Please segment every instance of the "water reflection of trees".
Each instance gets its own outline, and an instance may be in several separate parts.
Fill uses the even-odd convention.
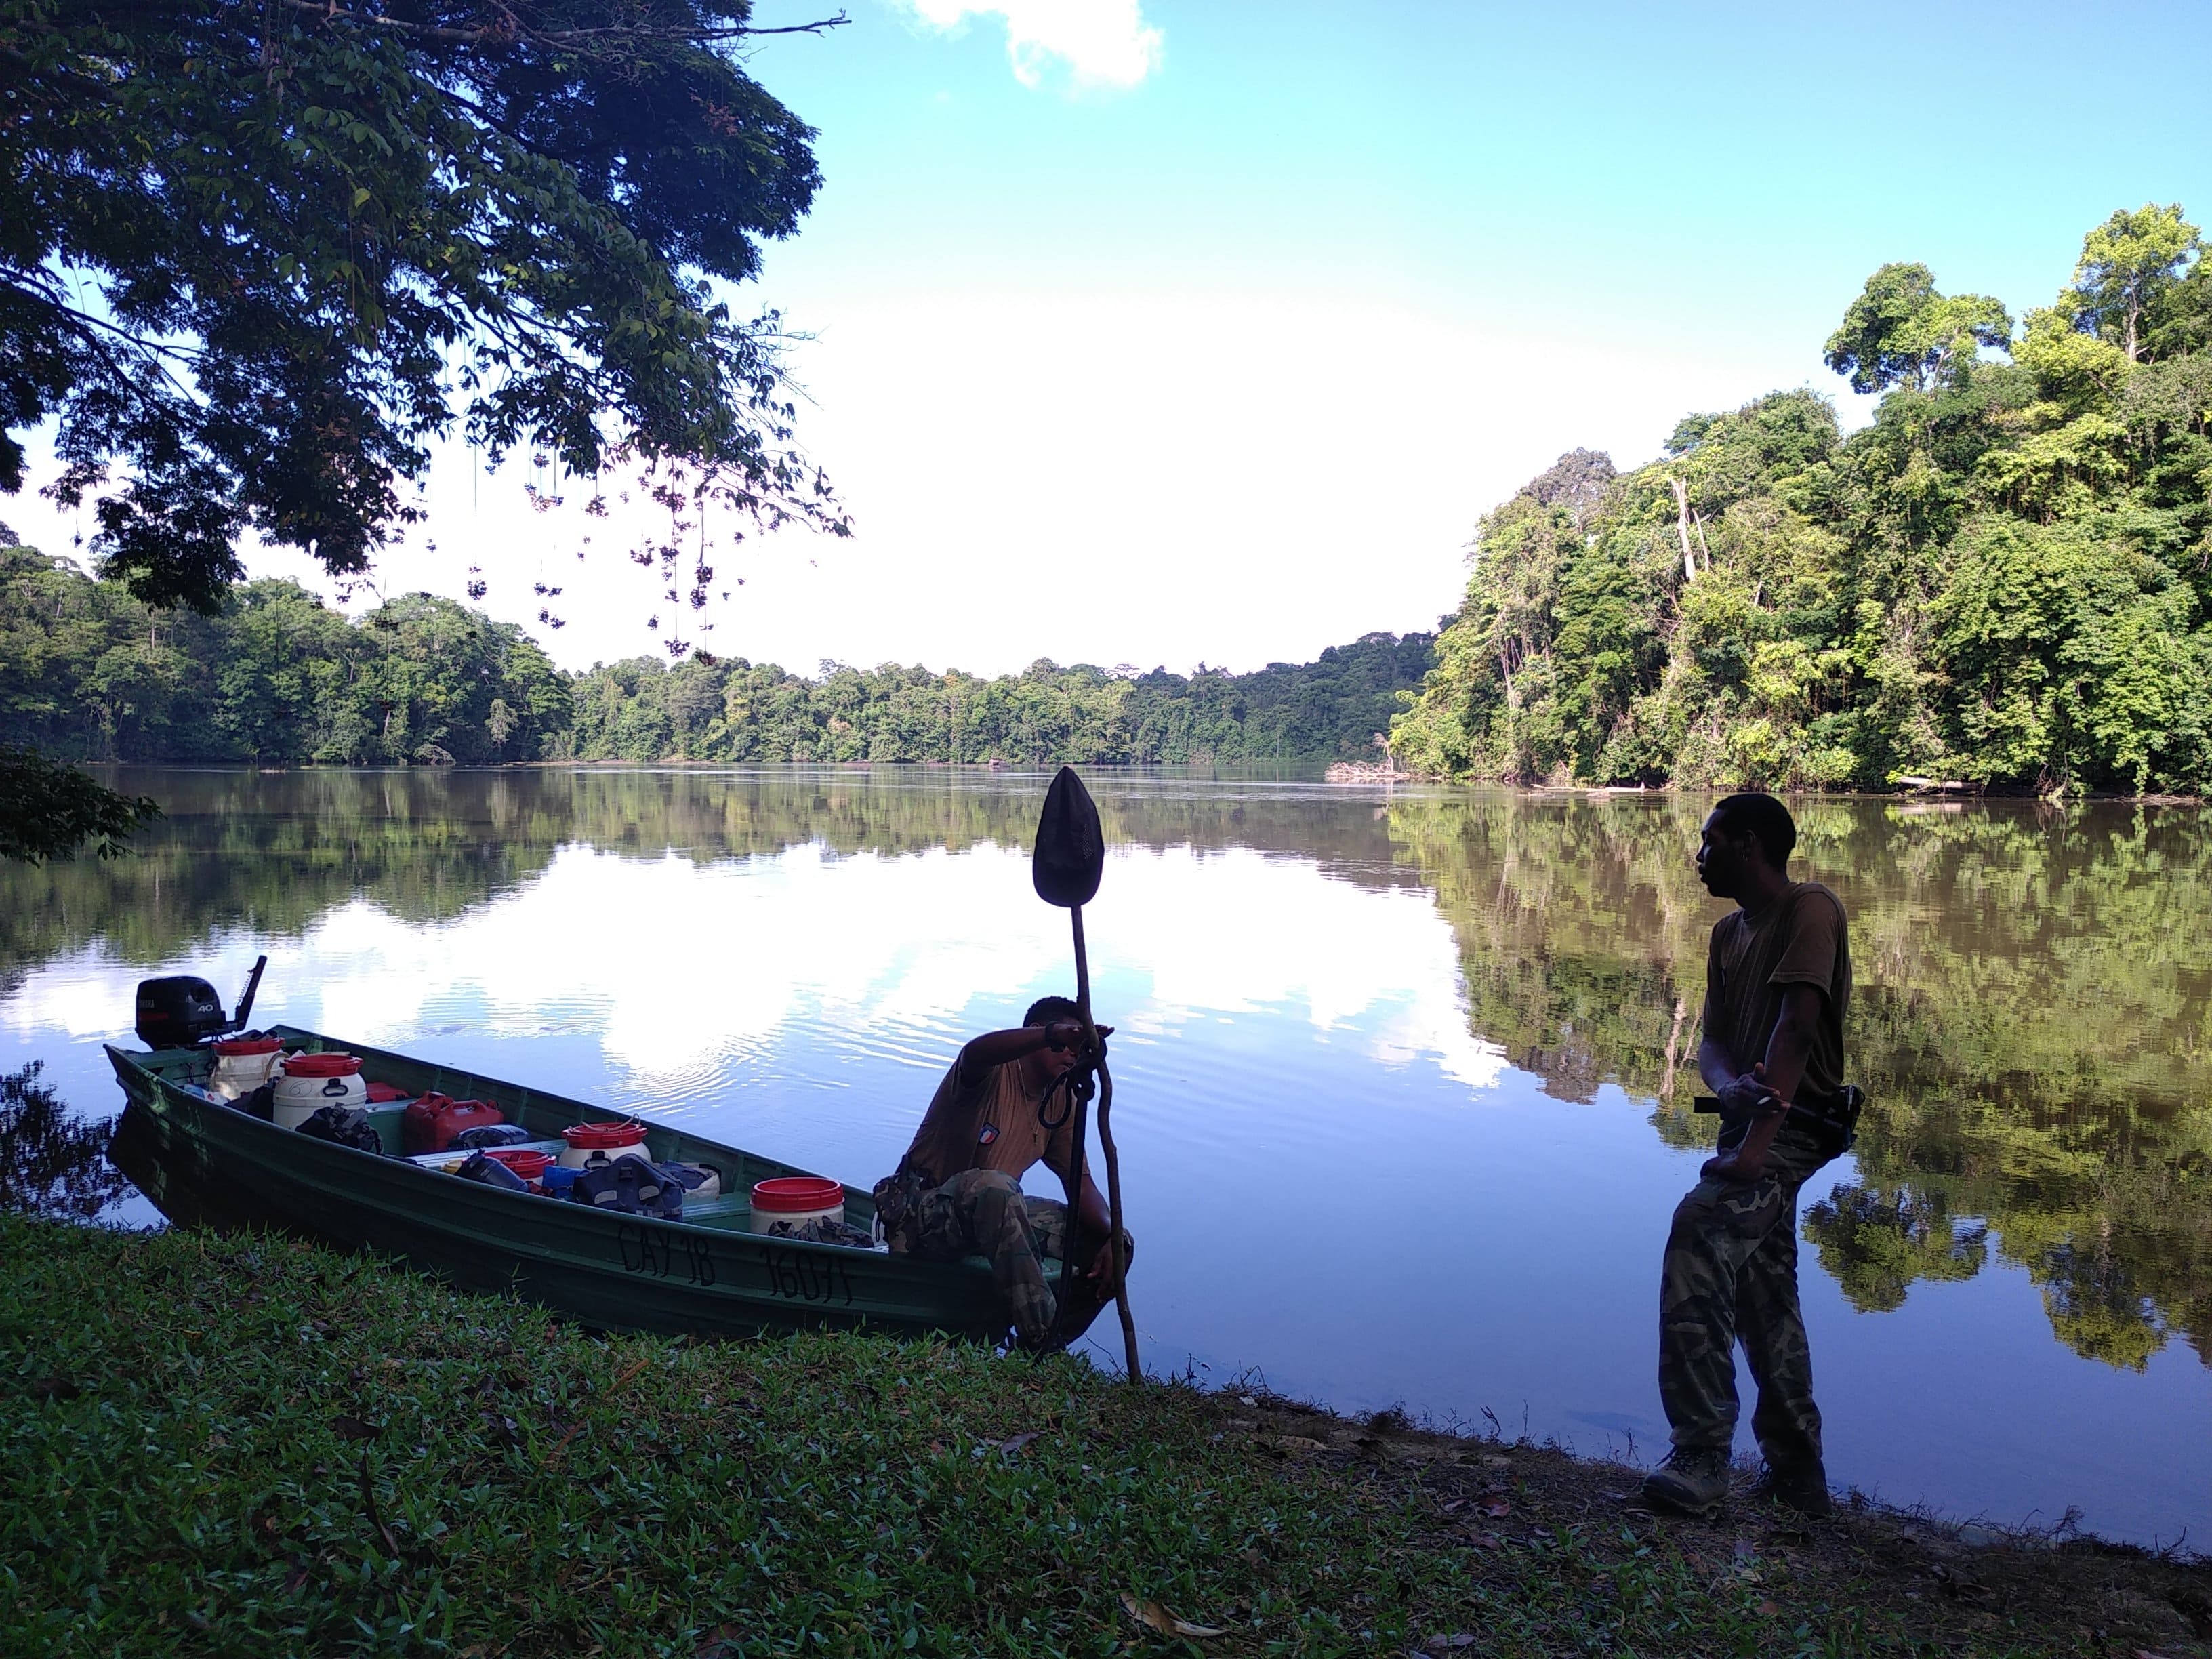
[[[1938,1194],[1918,1197],[1909,1189],[1888,1194],[1838,1182],[1827,1197],[1807,1206],[1802,1231],[1854,1306],[1864,1312],[1890,1311],[1904,1304],[1909,1286],[1917,1280],[1955,1281],[1975,1277],[1987,1260],[1987,1225],[1954,1221]]]
[[[2212,823],[2195,809],[1832,801],[1802,810],[1803,869],[1837,887],[1851,910],[1857,991],[1850,1034],[1852,1073],[1871,1092],[1857,1155],[1864,1188],[1841,1187],[1808,1214],[1807,1232],[1858,1306],[1894,1306],[1915,1279],[1971,1277],[1986,1249],[1948,1218],[1983,1218],[2042,1290],[2055,1330],[2078,1353],[2138,1368],[2176,1332],[2212,1364],[2212,1056],[2202,1037],[2212,964],[2201,918],[2212,912]],[[1706,1133],[1687,1113],[1706,933],[1719,909],[1698,887],[1687,860],[1705,803],[1672,797],[1534,797],[1494,794],[1410,800],[1392,809],[1391,830],[1456,931],[1474,1025],[1564,1098],[1586,1099],[1602,1079],[1655,1100],[1654,1126],[1671,1145],[1694,1145]]]
[[[2212,1362],[2212,1058],[2202,1027],[2212,982],[2212,821],[2194,810],[1829,801],[1802,809],[1803,867],[1838,887],[1852,910],[1858,988],[1850,1035],[1853,1073],[1872,1094],[1857,1155],[1863,1188],[1840,1188],[1808,1216],[1808,1235],[1859,1306],[1893,1306],[1917,1279],[1970,1276],[1985,1255],[1949,1218],[1980,1218],[2043,1289],[2055,1328],[2079,1352],[2138,1365],[2176,1332]],[[835,856],[1029,846],[1041,778],[916,768],[889,772],[787,769],[732,776],[692,771],[128,772],[118,781],[160,798],[170,814],[125,860],[0,871],[0,979],[94,937],[128,961],[167,963],[225,927],[292,933],[358,896],[410,921],[448,919],[531,878],[565,844],[708,864],[817,844]],[[1653,1126],[1670,1145],[1693,1146],[1708,1133],[1687,1112],[1706,933],[1719,908],[1698,887],[1687,861],[1704,804],[1668,795],[1583,797],[1239,788],[1103,774],[1092,781],[1111,843],[1292,857],[1362,886],[1429,888],[1458,939],[1472,1027],[1563,1098],[1586,1099],[1606,1080],[1654,1102]]]
[[[0,1208],[49,1218],[89,1220],[124,1194],[128,1182],[105,1157],[114,1120],[88,1121],[71,1118],[57,1096],[40,1081],[42,1064],[35,1060],[20,1070],[0,1076]]]
[[[817,844],[834,855],[897,855],[989,843],[1026,850],[1034,832],[1039,777],[917,768],[891,773],[783,769],[746,775],[608,769],[196,771],[112,768],[115,781],[158,797],[167,816],[139,839],[134,857],[40,868],[0,867],[0,975],[39,962],[91,937],[130,962],[163,963],[227,927],[288,934],[358,896],[414,922],[448,919],[537,874],[565,843],[645,857],[681,856],[703,865]],[[1109,776],[1097,789],[1109,836],[1118,845],[1240,848],[1321,861],[1334,875],[1377,884],[1413,886],[1420,877],[1395,859],[1387,823],[1312,789],[1249,799],[1197,786],[1162,795]]]

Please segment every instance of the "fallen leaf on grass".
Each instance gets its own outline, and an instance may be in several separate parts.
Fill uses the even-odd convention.
[[[1287,1435],[1273,1437],[1262,1442],[1263,1448],[1279,1455],[1301,1455],[1320,1451],[1325,1449],[1321,1442],[1306,1437]]]
[[[1119,1595],[1123,1607],[1139,1622],[1161,1634],[1188,1638],[1202,1638],[1217,1637],[1228,1633],[1224,1628],[1196,1625],[1176,1617],[1155,1601],[1143,1601],[1125,1591]]]
[[[1771,1600],[1762,1600],[1757,1605],[1757,1610],[1760,1614],[1771,1617],[1778,1615],[1781,1610],[1778,1605]]]
[[[1461,1498],[1455,1498],[1441,1504],[1441,1512],[1447,1514],[1452,1513],[1462,1507],[1465,1500]]]
[[[1511,1513],[1511,1504],[1503,1495],[1489,1494],[1478,1498],[1475,1504],[1477,1512],[1492,1518],[1504,1518]]]
[[[1468,1538],[1467,1541],[1468,1548],[1487,1550],[1503,1547],[1503,1540],[1498,1535],[1485,1532],[1474,1534]]]
[[[1476,1639],[1471,1633],[1455,1632],[1449,1634],[1438,1634],[1429,1637],[1423,1644],[1425,1650],[1432,1653],[1441,1653],[1466,1648],[1473,1645]]]
[[[1024,1431],[998,1442],[985,1441],[975,1447],[973,1455],[979,1458],[993,1449],[1010,1455],[1017,1454],[1039,1437],[1039,1431]]]

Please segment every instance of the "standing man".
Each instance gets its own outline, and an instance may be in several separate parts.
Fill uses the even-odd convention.
[[[1791,882],[1785,871],[1797,834],[1790,811],[1771,795],[1741,793],[1722,799],[1705,820],[1695,864],[1705,886],[1740,907],[1712,927],[1698,1066],[1723,1115],[1717,1152],[1675,1211],[1662,1264],[1659,1382],[1674,1450],[1643,1485],[1647,1502],[1677,1512],[1704,1513],[1726,1498],[1738,1405],[1733,1347],[1741,1340],[1759,1391],[1752,1424],[1767,1465],[1758,1494],[1813,1516],[1832,1510],[1796,1280],[1796,1199],[1803,1181],[1850,1145],[1858,1094],[1843,1084],[1843,1027],[1851,986],[1845,911],[1835,893],[1816,882]]]
[[[1085,1040],[1078,1006],[1065,996],[1046,996],[1030,1006],[1021,1028],[981,1035],[965,1045],[940,1085],[896,1173],[876,1184],[878,1213],[891,1250],[946,1261],[987,1255],[1020,1346],[1034,1352],[1063,1346],[1082,1334],[1112,1293],[1109,1207],[1086,1171],[1076,1192],[1073,1103],[1065,1087]],[[1062,1260],[1071,1206],[1077,1224],[1074,1282],[1056,1297],[1044,1281],[1042,1261]],[[1058,1176],[1069,1203],[1024,1194],[1020,1178],[1041,1160]],[[1122,1235],[1124,1271],[1133,1247]]]

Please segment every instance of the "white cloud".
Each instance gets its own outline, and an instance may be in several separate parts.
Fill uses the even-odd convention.
[[[904,0],[915,15],[939,29],[956,30],[972,18],[1000,18],[1006,28],[1008,57],[1017,79],[1025,87],[1038,87],[1055,65],[1064,65],[1076,84],[1133,88],[1160,64],[1163,41],[1162,31],[1145,23],[1139,0],[999,0],[999,3],[975,3],[974,0]]]

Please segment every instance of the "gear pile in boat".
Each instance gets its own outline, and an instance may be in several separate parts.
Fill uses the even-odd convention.
[[[316,1139],[407,1162],[471,1182],[625,1214],[666,1219],[682,1219],[687,1198],[705,1204],[722,1196],[722,1173],[714,1165],[652,1158],[644,1125],[634,1122],[590,1122],[569,1126],[557,1140],[537,1140],[522,1124],[509,1122],[495,1101],[455,1099],[434,1091],[416,1097],[365,1076],[357,1056],[328,1053],[284,1054],[277,1039],[252,1035],[211,1043],[206,1081],[180,1084],[187,1092]],[[751,1231],[807,1241],[872,1249],[871,1236],[845,1223],[841,1184],[819,1177],[777,1177],[756,1184]]]

